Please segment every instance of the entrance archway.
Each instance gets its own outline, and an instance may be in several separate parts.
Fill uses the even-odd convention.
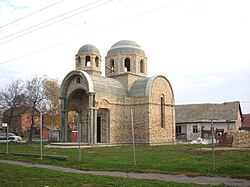
[[[93,82],[89,74],[83,71],[75,70],[67,75],[64,79],[61,85],[60,94],[61,107],[60,124],[60,142],[67,142],[72,141],[70,130],[73,129],[70,125],[69,112],[74,111],[77,115],[77,119],[73,119],[77,121],[77,125],[78,136],[81,142],[90,144],[103,143],[109,143],[109,118],[108,101],[101,101],[101,106],[95,106],[96,101],[95,100],[96,97],[94,91],[94,87]]]
[[[68,125],[67,130],[65,129],[65,134],[66,140],[64,140],[68,142],[75,141],[80,141],[86,143],[88,143],[88,117],[89,95],[88,95],[86,90],[78,88],[71,92],[68,97],[66,101],[66,109],[67,113],[65,115],[65,119]],[[72,131],[74,131],[77,130],[77,134],[76,132],[72,133]]]

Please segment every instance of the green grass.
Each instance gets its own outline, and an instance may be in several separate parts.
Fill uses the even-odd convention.
[[[63,161],[45,158],[42,161],[34,157],[30,157],[7,155],[0,155],[0,159],[10,159],[26,161],[35,163],[59,165],[86,170],[113,170],[120,171],[157,172],[175,174],[184,174],[192,176],[200,175],[209,176],[226,176],[250,179],[250,151],[216,151],[216,166],[219,172],[213,173],[206,172],[212,166],[212,155],[211,151],[203,151],[198,148],[205,147],[210,147],[207,145],[175,145],[153,146],[146,146],[140,145],[136,147],[136,158],[137,164],[135,167],[133,161],[133,151],[132,146],[103,147],[87,148],[81,148],[81,161],[78,163],[78,149],[69,149],[47,148],[43,147],[43,154],[58,155],[62,155],[70,157],[68,161]],[[19,144],[9,144],[9,152],[40,154],[39,142],[35,143]],[[0,152],[6,152],[6,144],[0,144]]]
[[[125,187],[136,186],[150,187],[155,186],[163,186],[168,187],[166,186],[185,187],[197,187],[202,185],[169,182],[153,181],[147,180],[133,179],[112,177],[98,176],[83,174],[71,173],[61,172],[43,169],[35,168],[29,168],[27,167],[3,164],[0,163],[0,186],[10,187],[17,186],[21,187],[23,186],[27,187],[32,186],[54,186],[52,187],[61,186],[86,186],[90,187],[109,186],[121,186]],[[209,185],[203,185],[206,186],[211,186]]]

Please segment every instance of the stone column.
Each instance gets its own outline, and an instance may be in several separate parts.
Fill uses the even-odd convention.
[[[94,56],[90,56],[90,60],[91,62],[90,66],[93,68],[95,63],[95,59]]]
[[[93,97],[94,93],[89,92],[87,93],[89,96],[89,108],[88,106],[89,113],[89,117],[88,121],[89,131],[88,130],[89,134],[89,144],[93,144],[94,142],[94,132],[93,121],[94,123],[93,116]]]
[[[97,142],[97,109],[96,108],[92,108],[94,109],[94,139],[93,143],[96,144]]]
[[[65,132],[64,134],[65,128],[65,97],[59,97],[60,101],[61,101],[60,106],[60,110],[61,108],[60,113],[60,142],[65,142]]]
[[[110,112],[111,111],[107,110],[106,115],[106,143],[110,143]]]
[[[64,126],[64,134],[65,132],[64,139],[65,141],[63,142],[67,142],[68,140],[68,110],[65,110],[64,113],[64,117],[65,121]]]

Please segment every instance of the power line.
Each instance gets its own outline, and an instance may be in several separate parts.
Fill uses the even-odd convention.
[[[92,34],[99,31],[104,30],[108,28],[113,27],[115,26],[131,20],[131,19],[135,19],[139,17],[144,16],[148,14],[152,13],[161,9],[165,7],[171,6],[176,4],[184,0],[180,0],[173,3],[164,5],[160,7],[147,11],[144,12],[140,14],[123,20],[115,23],[110,24],[110,25],[93,30],[82,35],[64,41],[50,46],[45,48],[40,49],[36,51],[11,59],[0,63],[0,65],[4,64],[9,63],[16,60],[27,57],[46,50],[59,46],[72,41],[80,38],[87,35]]]
[[[64,20],[72,17],[82,13],[93,9],[103,5],[109,3],[114,0],[110,0],[101,4],[99,4],[86,10],[84,10],[82,11],[69,16],[53,22],[43,26],[37,28],[23,34],[19,35],[15,37],[0,43],[1,44],[6,43],[13,40],[23,36],[29,34],[33,32],[41,29],[54,24]],[[0,39],[1,40],[8,38],[14,35],[16,35],[23,32],[27,30],[29,30],[33,28],[48,22],[61,17],[76,11],[85,7],[89,6],[98,2],[102,1],[103,0],[99,0],[88,4],[81,7],[68,12],[55,17],[40,23],[36,25],[34,25],[30,27],[17,32],[9,35]]]
[[[31,16],[37,13],[47,9],[60,3],[64,1],[65,0],[60,0],[62,1],[59,1],[50,5],[47,6],[43,8],[31,13],[27,15],[22,17],[10,22],[11,23],[8,23],[4,25],[0,26],[0,28],[2,28],[17,22],[21,20]]]
[[[66,31],[72,29],[71,27],[70,29],[66,29],[47,36],[31,42],[29,42],[23,45],[21,45],[17,47],[6,50],[0,53],[0,55],[3,54],[8,53],[12,51],[22,47],[25,46],[30,45],[28,44],[33,44],[42,40],[48,37],[51,37],[55,35]],[[167,6],[170,6],[180,2],[180,1],[184,1],[182,0],[180,0],[173,3],[170,3],[154,9],[147,11],[146,11],[139,15],[135,16],[136,17],[134,18],[142,16],[145,14],[148,14],[163,8]],[[133,19],[134,17],[130,18],[129,18],[121,21],[117,23],[112,24],[108,26],[107,27],[110,27],[118,25],[130,20],[131,19]],[[97,31],[105,29],[106,27],[103,27],[105,28],[100,28],[93,31],[93,32],[97,32]],[[89,33],[86,34],[87,36]],[[85,37],[85,33],[84,35]],[[77,38],[79,38],[78,36]]]
[[[0,55],[14,51],[17,49],[27,46],[31,44],[38,43],[36,42],[42,41],[47,38],[49,38],[60,33],[66,32],[67,31],[71,29],[73,28],[70,28],[70,29],[66,29],[59,31],[61,32],[56,32],[52,34],[46,36],[38,39],[36,40],[30,41],[21,45],[15,47],[4,51],[2,52],[0,52]]]

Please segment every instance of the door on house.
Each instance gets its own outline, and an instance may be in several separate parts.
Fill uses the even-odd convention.
[[[97,116],[97,143],[101,143],[101,117],[99,116]]]

